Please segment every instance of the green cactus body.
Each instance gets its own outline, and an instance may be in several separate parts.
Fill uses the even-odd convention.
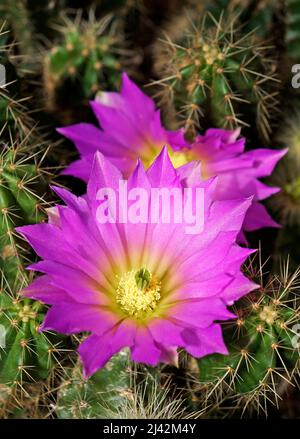
[[[23,147],[4,146],[0,156],[0,269],[1,277],[0,300],[0,326],[5,343],[0,350],[0,385],[13,388],[24,385],[22,383],[47,378],[60,354],[61,337],[38,332],[45,315],[45,307],[36,302],[21,297],[20,292],[29,282],[29,277],[23,267],[27,260],[26,247],[21,239],[14,230],[16,226],[42,221],[44,217],[41,207],[43,201],[38,192],[43,191],[44,182],[39,166],[35,161],[37,157],[36,153],[31,156],[24,152]],[[0,407],[7,402],[0,400]]]
[[[214,354],[198,360],[199,374],[199,393],[205,392],[208,404],[214,402],[221,406],[230,402],[236,404],[236,409],[241,408],[245,413],[249,410],[264,411],[266,399],[278,405],[278,383],[281,378],[287,382],[291,380],[298,367],[299,357],[299,349],[295,339],[295,324],[300,321],[300,312],[296,297],[290,289],[291,284],[288,280],[286,285],[281,285],[281,289],[275,296],[264,293],[255,298],[250,298],[248,305],[242,304],[239,308],[240,317],[231,325],[224,325],[224,339],[229,351],[229,355]]]
[[[118,85],[121,73],[120,52],[116,51],[117,34],[111,25],[111,17],[104,17],[101,21],[96,21],[92,14],[88,22],[78,17],[73,21],[66,19],[66,28],[63,29],[63,40],[49,51],[44,60],[44,73],[46,92],[53,99],[55,94],[66,80],[71,80],[78,84],[78,92],[82,99],[86,99],[93,95],[97,91],[103,89],[115,89]]]
[[[185,400],[171,389],[170,376],[159,368],[150,368],[140,365],[135,365],[130,360],[128,350],[123,350],[114,356],[107,365],[87,380],[83,381],[81,369],[78,365],[65,370],[65,376],[61,383],[56,406],[56,415],[62,419],[98,419],[168,419],[198,417],[199,413],[189,412]]]
[[[62,385],[61,389],[58,396],[57,409],[58,418],[107,418],[109,412],[113,412],[117,413],[131,396],[131,390],[130,365],[127,353],[123,351],[113,357],[106,366],[95,374],[87,381],[83,380],[80,368],[77,366],[71,369],[67,372],[66,380]]]
[[[5,85],[0,87],[0,136],[1,140],[10,141],[13,133],[16,141],[16,137],[23,139],[27,136],[32,128],[32,122],[28,110],[24,105],[25,98],[15,98],[16,95],[19,95],[20,89],[20,82],[15,80],[19,77],[15,66],[11,61],[11,53],[13,46],[9,44],[10,32],[5,29],[4,24],[0,24],[0,63],[3,67],[5,74]]]
[[[243,35],[230,25],[226,25],[222,18],[217,22],[213,17],[208,25],[209,18],[205,18],[200,25],[193,24],[193,30],[178,39],[178,45],[169,41],[165,43],[167,56],[159,46],[157,60],[157,67],[161,80],[157,81],[162,88],[161,94],[163,98],[168,99],[172,98],[176,109],[187,122],[187,126],[200,126],[205,117],[212,125],[224,128],[233,128],[239,125],[250,126],[256,121],[257,129],[264,138],[268,139],[270,131],[270,121],[276,105],[275,89],[277,81],[273,73],[275,63],[264,63],[265,48],[259,45],[253,32]]]
[[[34,395],[36,391],[40,392],[41,388],[52,375],[57,366],[61,361],[61,356],[65,348],[65,338],[48,332],[40,332],[39,328],[45,317],[45,306],[37,302],[24,298],[20,294],[21,290],[27,286],[33,278],[20,268],[16,275],[15,281],[9,280],[9,283],[1,273],[0,298],[0,417],[13,416],[31,394]]]
[[[55,362],[55,349],[51,341],[51,335],[47,335],[39,332],[39,327],[44,317],[44,308],[39,304],[26,299],[14,298],[2,291],[0,298],[0,326],[5,329],[5,344],[0,351],[0,383],[9,386],[17,385],[23,382],[46,378]]]
[[[22,260],[22,246],[14,231],[14,226],[39,222],[44,218],[41,207],[42,202],[41,198],[38,194],[42,192],[44,184],[39,167],[30,161],[30,156],[23,153],[22,149],[14,146],[4,146],[0,154],[0,269],[5,279],[9,282],[14,280],[18,271],[22,269],[21,258]]]

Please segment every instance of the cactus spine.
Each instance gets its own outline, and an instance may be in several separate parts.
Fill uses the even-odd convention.
[[[169,419],[191,417],[197,418],[201,413],[192,413],[188,410],[184,400],[172,391],[167,375],[160,369],[153,369],[142,366],[135,366],[130,362],[128,353],[126,349],[112,358],[106,366],[87,381],[83,381],[80,367],[77,365],[69,370],[66,369],[65,377],[61,383],[57,401],[56,412],[59,418],[74,418],[89,419],[93,418],[112,419]]]

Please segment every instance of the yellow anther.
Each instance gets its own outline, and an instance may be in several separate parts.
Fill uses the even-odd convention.
[[[116,292],[116,301],[124,313],[139,320],[142,320],[150,316],[157,305],[161,297],[160,293],[161,285],[152,275],[147,269],[140,269],[142,270],[128,272],[121,276]]]

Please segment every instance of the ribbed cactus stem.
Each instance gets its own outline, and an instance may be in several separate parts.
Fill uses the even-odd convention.
[[[255,412],[267,414],[267,400],[278,406],[280,387],[282,380],[291,385],[299,370],[299,345],[294,342],[296,325],[300,317],[300,309],[296,299],[295,287],[297,287],[299,272],[288,274],[288,265],[283,269],[281,278],[273,278],[259,290],[242,301],[234,310],[238,317],[233,323],[224,325],[224,331],[225,341],[229,350],[229,355],[214,354],[203,358],[198,361],[199,373],[199,384],[195,385],[196,393],[195,401],[199,397],[199,404],[211,405],[216,404],[221,408],[229,402],[234,405],[235,411],[248,416]]]
[[[161,88],[160,94],[163,100],[172,101],[178,113],[185,121],[187,129],[201,126],[205,120],[216,126],[223,128],[234,128],[238,126],[251,126],[256,119],[257,128],[263,138],[267,140],[271,131],[270,122],[276,107],[277,101],[276,97],[277,79],[275,74],[276,62],[265,63],[265,54],[271,49],[264,44],[258,42],[254,31],[244,34],[234,27],[236,17],[227,17],[226,21],[221,15],[218,20],[209,15],[204,18],[200,23],[194,22],[189,30],[185,30],[172,41],[169,39],[156,45],[157,61],[157,70],[161,79],[154,83]]]
[[[91,10],[88,20],[83,19],[79,14],[73,19],[64,14],[62,17],[63,26],[57,28],[61,33],[61,38],[57,40],[57,44],[50,48],[44,59],[44,80],[45,90],[51,102],[55,101],[56,94],[65,81],[70,81],[77,84],[78,95],[82,98],[86,99],[92,96],[99,90],[116,89],[120,80],[122,60],[122,54],[127,52],[119,46],[123,44],[120,35],[120,29],[113,26],[112,20],[112,16],[107,16],[98,21]]]

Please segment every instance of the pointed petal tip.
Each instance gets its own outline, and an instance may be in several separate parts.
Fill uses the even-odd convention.
[[[58,186],[51,184],[49,186],[52,191],[56,194],[58,195],[58,193],[61,188]]]
[[[66,128],[67,127],[58,127],[54,129],[59,133],[62,134],[65,132]]]
[[[94,167],[99,165],[102,166],[106,160],[104,155],[98,150],[97,150],[94,155],[93,160],[92,169],[94,169]]]
[[[168,147],[165,145],[164,145],[161,150],[159,154],[157,156],[155,160],[156,161],[161,158],[161,159],[169,161],[173,168],[175,168],[174,167],[170,158],[169,151],[168,152]]]
[[[254,282],[250,281],[249,288],[249,293],[253,291],[261,288],[261,285]]]
[[[24,225],[26,226],[21,226],[15,227],[15,229],[14,230],[19,234],[26,238],[26,235],[29,227],[32,227],[32,225]]]
[[[126,73],[128,72],[123,71],[121,77],[123,82],[125,79],[125,81],[129,81],[132,82],[130,79],[128,74]]]
[[[288,153],[289,149],[287,146],[286,148],[284,148],[278,151],[278,155],[280,155],[282,157]]]
[[[46,327],[48,326],[45,325],[45,319],[40,326],[38,328],[38,332],[40,333],[47,330],[47,329],[51,329]]]

